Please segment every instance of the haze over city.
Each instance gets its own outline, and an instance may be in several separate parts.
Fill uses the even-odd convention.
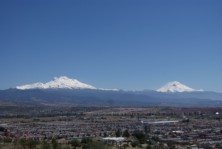
[[[25,0],[17,1],[12,1],[2,0],[0,3],[0,47],[1,51],[0,58],[0,89],[4,89],[13,88],[19,85],[35,83],[36,82],[46,82],[57,76],[67,76],[94,85],[99,88],[113,88],[131,90],[158,89],[166,83],[172,81],[178,81],[196,89],[201,89],[209,91],[213,91],[222,92],[222,57],[221,59],[222,51],[222,22],[221,18],[222,14],[222,2],[218,0],[212,1],[203,0],[189,1],[179,1],[175,0],[165,1],[134,1],[130,0],[114,1],[104,1],[100,0],[90,1],[29,1]]]

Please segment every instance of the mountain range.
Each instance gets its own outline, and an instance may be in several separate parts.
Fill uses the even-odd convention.
[[[218,93],[194,89],[183,84],[177,81],[170,82],[155,91],[155,90],[132,91],[128,91],[115,89],[110,89],[96,88],[95,86],[83,83],[75,79],[71,79],[65,76],[60,77],[56,77],[52,80],[48,82],[44,83],[39,82],[37,83],[30,84],[18,86],[14,88],[4,90],[0,90],[0,104],[13,105],[25,105],[48,105],[59,106],[63,105],[74,106],[183,106],[187,107],[191,106],[195,107],[206,106],[222,106],[222,93]]]

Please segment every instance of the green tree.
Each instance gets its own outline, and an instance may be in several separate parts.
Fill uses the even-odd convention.
[[[21,138],[19,142],[19,143],[22,147],[24,149],[26,148],[26,139],[25,138]]]
[[[104,143],[96,141],[92,141],[94,142],[90,142],[88,148],[89,149],[108,149],[108,145],[107,147]]]
[[[92,140],[91,138],[83,138],[81,141],[82,144],[87,144],[93,141]]]
[[[69,145],[70,143],[73,148],[74,149],[76,149],[76,147],[81,147],[81,144],[79,140],[75,139],[71,141],[70,140]]]
[[[125,130],[123,133],[123,137],[129,138],[130,136],[130,134],[128,130]]]
[[[105,137],[107,137],[108,136],[106,132],[104,132],[103,135]]]
[[[26,139],[26,144],[29,148],[30,149],[35,149],[37,144],[38,143],[34,140],[30,138],[27,140]]]
[[[175,144],[170,142],[170,143],[167,144],[170,149],[176,149],[176,148]]]
[[[89,149],[89,144],[83,144],[82,147],[82,149]]]
[[[12,141],[12,139],[7,137],[8,138],[4,138],[3,141],[5,143],[11,143]]]
[[[120,137],[121,135],[121,130],[119,128],[116,132],[116,137]]]
[[[133,147],[140,146],[140,142],[136,140],[136,141],[131,142],[131,146]]]
[[[41,149],[50,149],[50,144],[48,143],[44,140],[41,142]]]
[[[52,140],[52,148],[54,149],[58,149],[59,147],[59,145],[56,139],[54,137]]]
[[[144,133],[140,131],[134,131],[133,136],[138,139],[138,141],[142,144],[146,142],[146,137]]]

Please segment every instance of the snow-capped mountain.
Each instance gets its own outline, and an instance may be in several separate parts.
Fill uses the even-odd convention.
[[[188,92],[199,91],[201,90],[196,90],[185,85],[177,81],[172,81],[174,82],[170,82],[165,85],[157,90],[159,92]]]
[[[21,86],[17,86],[16,89],[24,90],[29,89],[95,89],[97,88],[93,86],[88,84],[83,83],[75,79],[71,79],[65,76],[60,76],[62,77],[55,77],[53,80],[46,83],[42,83],[40,82],[32,84],[23,85]]]
[[[11,103],[17,105],[15,104],[51,105],[70,105],[77,106],[75,105],[84,106],[137,106],[177,106],[218,106],[222,106],[222,93],[211,92],[207,91],[197,92],[198,90],[193,89],[176,81],[167,83],[166,85],[156,91],[149,90],[147,91],[130,91],[110,89],[97,88],[91,85],[85,84],[77,80],[63,76],[61,77],[55,78],[51,81],[44,83],[37,83],[19,86],[12,88],[4,90],[0,90],[0,102],[7,105]],[[28,90],[33,89],[35,90]]]

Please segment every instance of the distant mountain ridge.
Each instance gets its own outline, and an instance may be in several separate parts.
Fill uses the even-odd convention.
[[[56,77],[51,81],[44,83],[37,83],[19,86],[13,89],[0,90],[0,104],[15,104],[48,105],[59,106],[63,105],[74,106],[183,106],[187,107],[194,106],[192,107],[211,106],[222,106],[222,93],[203,91],[193,89],[177,81],[171,82],[162,87],[156,91],[152,90],[136,91],[130,91],[110,89],[105,89],[97,88],[91,85],[83,83],[75,79],[71,79],[67,77],[64,76],[60,77]]]
[[[118,90],[116,89],[109,89],[97,88],[94,86],[84,83],[81,82],[76,79],[72,79],[67,77],[68,76],[59,76],[61,77],[56,77],[52,80],[48,82],[45,83],[39,82],[31,84],[16,86],[16,89],[24,90],[29,89],[91,89],[108,90]],[[174,82],[168,82],[168,83],[157,90],[155,91],[162,92],[187,92],[200,91],[202,90],[197,90],[187,86],[177,81],[172,81]]]
[[[22,90],[16,89],[0,90],[0,104],[3,105],[8,104],[13,105],[17,104],[22,105],[43,105],[64,106],[62,105],[69,106],[131,106],[135,107],[140,106],[138,107],[155,106],[166,106],[189,107],[194,107],[213,106],[215,107],[222,106],[222,94],[213,92],[184,92],[166,93],[154,91],[127,91],[121,90],[117,91],[107,90],[85,89],[63,89],[32,89]]]

